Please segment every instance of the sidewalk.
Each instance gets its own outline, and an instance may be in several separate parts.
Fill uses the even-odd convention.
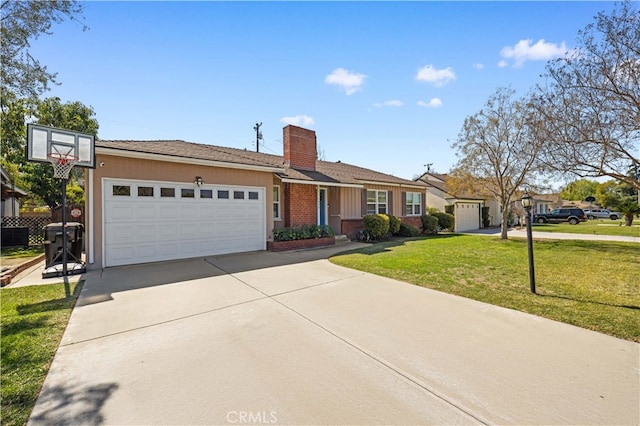
[[[532,230],[532,235],[534,239],[577,240],[606,241],[633,242],[640,243],[640,237],[604,235],[577,234],[573,233],[565,233],[543,232]],[[502,230],[499,228],[487,228],[474,231],[465,232],[466,234],[500,236]],[[527,238],[526,228],[509,228],[508,233],[508,237]]]

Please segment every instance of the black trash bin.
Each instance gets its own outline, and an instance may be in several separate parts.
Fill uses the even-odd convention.
[[[63,258],[62,251],[63,245],[63,223],[52,223],[44,226],[45,252],[46,267],[57,264],[63,264]],[[83,224],[76,222],[67,222],[67,262],[81,262],[84,228]]]

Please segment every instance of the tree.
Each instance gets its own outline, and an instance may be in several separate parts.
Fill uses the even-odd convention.
[[[74,21],[79,21],[83,3],[73,0],[24,1],[1,0],[0,11],[1,11],[0,44],[1,83],[3,96],[8,92],[14,93],[16,97],[21,98],[35,99],[49,89],[49,83],[56,84],[56,73],[51,72],[29,53],[30,41],[37,38],[43,34],[51,34],[51,26],[55,23],[60,23],[67,19]],[[81,23],[83,30],[89,28]]]
[[[588,197],[595,196],[597,186],[599,185],[597,181],[595,181],[584,179],[571,182],[561,189],[561,193],[560,194],[563,200],[576,201],[584,201]]]
[[[596,192],[595,195],[597,203],[601,206],[605,208],[613,208],[619,204],[622,199],[622,195],[620,191],[620,187],[619,183],[612,179],[598,185],[596,188]]]
[[[633,220],[634,215],[640,213],[640,205],[637,200],[631,197],[626,197],[618,203],[617,208],[624,216],[625,220],[625,226],[632,226]]]
[[[92,108],[76,101],[63,104],[59,98],[55,97],[39,102],[36,110],[37,124],[47,125],[90,134],[97,136],[98,126],[97,120],[92,117],[96,114]],[[53,177],[53,169],[51,165],[39,163],[26,163],[24,167],[26,178],[30,185],[30,191],[40,197],[52,209],[60,205],[62,199],[59,180]],[[82,173],[79,169],[75,168],[72,172],[71,181],[76,181]],[[67,192],[71,197],[78,198],[74,191],[74,186],[70,185]]]
[[[577,48],[563,57],[549,62],[546,69],[546,84],[537,86],[532,107],[545,118],[545,126],[539,130],[538,136],[546,143],[542,158],[548,169],[561,173],[568,173],[581,177],[608,176],[627,183],[636,189],[640,188],[640,178],[626,174],[627,165],[640,163],[638,147],[640,136],[640,14],[634,2],[626,1],[617,4],[611,16],[601,12],[595,17],[596,21],[578,33]]]
[[[499,88],[488,100],[484,109],[466,119],[457,140],[453,145],[459,160],[454,169],[452,175],[463,176],[477,184],[481,182],[488,194],[496,198],[503,205],[501,223],[502,228],[501,239],[507,239],[507,225],[510,203],[516,199],[524,186],[534,187],[533,175],[540,146],[530,134],[532,123],[536,123],[536,118],[529,113],[527,102],[522,100],[513,100],[515,93],[511,88]]]

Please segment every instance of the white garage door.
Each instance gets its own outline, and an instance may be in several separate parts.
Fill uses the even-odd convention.
[[[103,239],[104,266],[111,266],[260,250],[266,249],[265,188],[249,187],[206,185],[199,187],[192,183],[158,182],[103,179],[104,232]]]
[[[478,203],[456,203],[455,218],[456,223],[455,230],[457,232],[471,231],[480,229],[480,211]]]

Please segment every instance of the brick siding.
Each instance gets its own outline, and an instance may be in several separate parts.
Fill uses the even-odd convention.
[[[284,206],[285,211],[284,220],[286,227],[294,227],[307,224],[308,225],[317,224],[317,186],[311,185],[285,183],[284,186],[285,195]]]

